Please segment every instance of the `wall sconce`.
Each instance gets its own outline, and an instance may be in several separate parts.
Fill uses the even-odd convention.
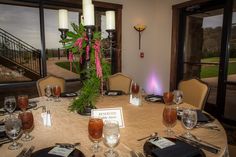
[[[135,25],[134,28],[135,30],[139,32],[139,51],[141,48],[141,32],[145,30],[146,28],[146,26],[145,25],[137,24],[139,25]]]

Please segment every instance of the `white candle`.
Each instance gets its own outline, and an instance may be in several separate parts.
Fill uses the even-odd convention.
[[[83,5],[83,8],[85,9],[83,9],[84,23],[85,26],[94,25],[94,5],[90,4],[86,5]]]
[[[83,0],[82,3],[82,5],[85,5],[92,4],[92,0]]]
[[[64,9],[60,9],[59,12],[59,28],[66,29],[68,29],[68,11]]]
[[[115,11],[106,11],[106,30],[110,30],[115,29]]]

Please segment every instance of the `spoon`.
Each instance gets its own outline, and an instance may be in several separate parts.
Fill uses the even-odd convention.
[[[158,136],[158,133],[156,132],[155,132],[150,135],[139,139],[136,141],[141,141],[148,138],[154,138]]]

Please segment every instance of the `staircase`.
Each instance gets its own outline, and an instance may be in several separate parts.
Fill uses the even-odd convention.
[[[8,68],[13,70],[20,69],[23,71],[23,75],[33,80],[37,80],[42,77],[41,70],[41,58],[40,51],[23,41],[14,36],[8,32],[0,28],[0,63]]]

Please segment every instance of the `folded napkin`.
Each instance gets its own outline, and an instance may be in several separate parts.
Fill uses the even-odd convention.
[[[180,141],[176,141],[175,144],[175,145],[167,147],[163,149],[157,148],[153,150],[152,151],[152,155],[155,157],[197,157],[201,155],[201,153],[200,149],[194,147],[186,143]]]
[[[197,110],[197,116],[198,120],[196,121],[201,122],[208,122],[212,119],[208,118],[210,117],[208,116],[201,111],[202,110]]]

